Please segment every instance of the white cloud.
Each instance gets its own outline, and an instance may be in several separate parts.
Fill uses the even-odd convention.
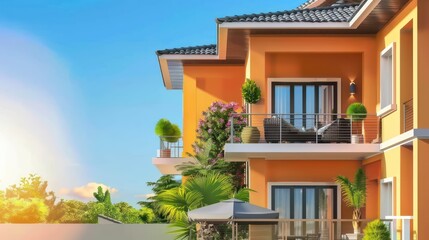
[[[66,189],[65,188],[61,189],[61,192],[66,195],[71,195],[80,198],[86,199],[90,199],[94,198],[93,193],[98,191],[98,187],[101,186],[103,190],[103,191],[108,190],[112,194],[113,194],[119,191],[115,188],[111,187],[101,183],[91,182],[87,184],[82,186],[73,188],[72,190]]]
[[[152,197],[156,195],[157,194],[151,193],[147,193],[149,194],[140,194],[135,196],[136,198],[141,199],[149,199],[147,198]]]

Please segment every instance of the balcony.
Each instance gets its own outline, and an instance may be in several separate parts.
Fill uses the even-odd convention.
[[[193,162],[196,160],[192,158],[186,158],[182,157],[183,153],[183,142],[181,136],[177,141],[173,142],[178,137],[172,137],[164,136],[160,138],[160,147],[156,157],[152,159],[152,164],[156,166],[160,172],[162,174],[166,175],[170,174],[177,175],[182,173],[176,169],[176,166],[182,164],[186,162]]]
[[[241,134],[241,138],[231,138],[231,142],[225,145],[225,156],[228,161],[242,161],[252,158],[263,158],[273,160],[279,159],[284,160],[290,159],[297,160],[303,159],[312,160],[361,160],[367,158],[380,152],[380,148],[379,144],[381,141],[379,132],[380,126],[379,116],[369,114],[364,118],[359,116],[349,117],[345,114],[238,114],[230,118],[231,130],[231,135],[236,136]],[[253,127],[261,134],[248,137],[246,133],[249,129],[245,129],[242,133],[238,133],[239,118],[245,118],[249,126]]]

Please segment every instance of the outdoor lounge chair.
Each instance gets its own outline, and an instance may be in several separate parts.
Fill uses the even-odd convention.
[[[333,122],[321,128],[317,131],[301,131],[296,128],[288,122],[282,118],[264,118],[264,131],[265,141],[268,143],[277,143],[281,142],[302,143],[308,142],[329,143],[350,143],[351,137],[351,126],[350,121],[342,118],[337,119]]]
[[[320,139],[320,138],[315,131],[301,131],[296,128],[288,122],[282,118],[264,118],[264,131],[265,141],[269,143],[290,142],[296,143],[299,142],[303,143],[306,142],[316,142],[316,136]]]
[[[318,134],[322,134],[321,141],[323,143],[350,143],[351,141],[351,125],[350,120],[348,120],[343,118],[339,118],[327,126],[324,130],[323,128],[319,129]],[[324,131],[319,131],[322,130]]]
[[[306,239],[309,240],[320,240],[321,235],[320,233],[314,234],[315,233],[311,234],[307,234]]]

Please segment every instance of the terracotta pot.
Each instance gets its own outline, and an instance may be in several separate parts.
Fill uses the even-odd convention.
[[[243,143],[258,143],[260,138],[260,132],[257,127],[244,127],[241,133],[241,138]]]
[[[162,149],[164,150],[160,150],[160,158],[170,158],[171,156],[171,150],[169,149]]]

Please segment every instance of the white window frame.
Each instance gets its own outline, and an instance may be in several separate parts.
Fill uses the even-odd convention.
[[[395,42],[393,42],[383,50],[380,54],[380,69],[379,84],[380,92],[379,90],[380,98],[379,97],[380,105],[380,109],[377,113],[377,116],[382,117],[386,116],[391,113],[395,111],[396,111],[397,107],[396,102],[396,46]],[[382,84],[384,77],[388,73],[391,77],[392,84],[390,104],[386,106],[382,106],[382,97],[383,93]],[[392,61],[390,66],[391,72],[389,73],[385,71],[388,71],[384,69],[383,65],[384,65],[386,60],[384,60],[385,58],[391,56]]]
[[[391,204],[392,210],[391,208],[392,216],[395,216],[395,178],[393,177],[388,177],[390,178],[385,178],[380,180],[380,217],[383,217],[383,215],[385,212],[387,206],[384,204],[382,204],[388,200],[386,196],[385,198],[386,191],[384,188],[384,184],[391,183],[392,190],[391,193],[392,194],[391,198]]]
[[[337,84],[337,113],[342,113],[341,104],[341,78],[268,78],[268,87],[267,100],[268,106],[267,112],[271,113],[272,105],[272,86],[273,82],[283,82],[298,83],[303,82],[301,83],[310,82],[336,82]]]

